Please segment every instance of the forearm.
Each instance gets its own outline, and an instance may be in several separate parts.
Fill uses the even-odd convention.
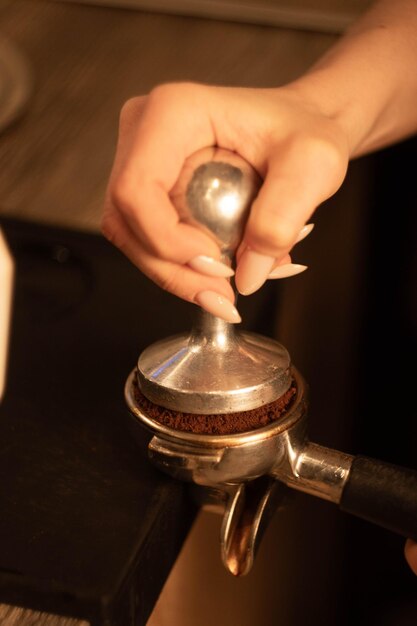
[[[348,137],[350,157],[353,158],[401,140],[417,131],[417,0],[383,0],[375,3],[305,75],[290,86],[300,94],[338,122]]]

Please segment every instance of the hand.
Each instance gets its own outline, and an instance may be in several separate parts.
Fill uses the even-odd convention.
[[[239,322],[240,318],[234,306],[234,293],[226,277],[232,272],[220,262],[220,251],[214,241],[196,228],[180,222],[168,196],[188,155],[201,148],[215,145],[235,151],[251,163],[265,181],[253,205],[238,257],[236,285],[240,293],[247,295],[260,288],[272,271],[280,277],[292,275],[306,268],[291,264],[290,250],[307,231],[305,225],[318,205],[336,192],[344,179],[349,159],[348,140],[335,117],[326,114],[299,94],[291,85],[277,89],[249,89],[212,87],[198,84],[168,84],[156,88],[148,96],[130,99],[122,109],[116,155],[106,195],[102,225],[103,234],[126,254],[148,277],[170,292],[232,322]]]
[[[413,542],[412,540],[408,539],[405,545],[405,557],[413,573],[417,575],[417,543]]]

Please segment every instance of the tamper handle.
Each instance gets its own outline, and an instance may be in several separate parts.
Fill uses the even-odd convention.
[[[171,192],[170,197],[182,220],[199,227],[215,240],[222,252],[222,261],[230,265],[242,238],[251,206],[260,188],[261,180],[254,168],[244,159],[232,151],[214,147],[202,149],[194,153],[186,160],[177,182]]]
[[[261,180],[252,166],[244,159],[232,151],[214,147],[200,149],[187,158],[176,183],[170,194],[171,200],[176,208],[181,220],[197,227],[214,239],[221,249],[221,261],[229,266],[233,266],[236,251],[242,239],[251,206],[260,188]],[[191,340],[192,344],[200,343],[201,339],[209,341],[211,345],[217,349],[229,350],[234,342],[235,332],[233,325],[200,309],[196,310]]]

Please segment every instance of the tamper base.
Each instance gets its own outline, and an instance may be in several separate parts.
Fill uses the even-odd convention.
[[[138,360],[138,384],[143,394],[154,403],[173,410],[199,414],[228,413],[250,410],[274,401],[285,393],[291,385],[290,358],[286,349],[278,342],[254,333],[236,332],[232,338],[229,337],[224,350],[220,350],[217,345],[210,345],[210,339],[203,335],[198,341],[195,335],[179,335],[157,342],[143,351]]]

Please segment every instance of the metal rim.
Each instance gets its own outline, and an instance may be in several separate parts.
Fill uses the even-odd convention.
[[[134,368],[127,379],[125,386],[125,399],[133,418],[141,422],[141,426],[145,427],[153,433],[176,442],[188,443],[197,447],[234,447],[267,439],[278,435],[292,427],[305,413],[306,401],[306,384],[300,373],[293,366],[290,371],[296,383],[297,391],[296,396],[291,407],[282,419],[277,420],[266,426],[246,432],[230,435],[217,435],[197,434],[176,430],[165,426],[147,416],[137,405],[133,392],[133,387],[136,377],[136,368]]]

